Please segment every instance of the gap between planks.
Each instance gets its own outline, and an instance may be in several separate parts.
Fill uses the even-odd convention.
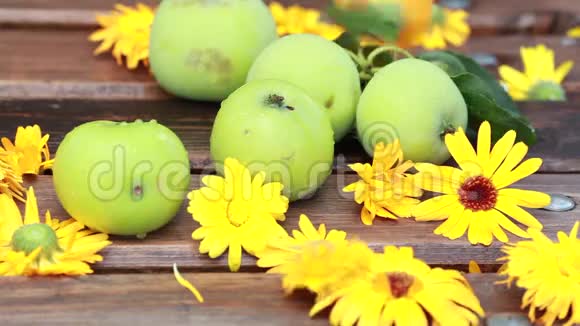
[[[357,177],[353,175],[340,176],[332,175],[314,198],[292,203],[283,226],[288,230],[297,228],[299,214],[307,214],[315,225],[325,223],[328,229],[340,229],[346,231],[350,238],[358,238],[368,243],[374,250],[379,251],[386,245],[411,246],[415,249],[416,255],[431,265],[458,266],[463,269],[472,259],[492,270],[501,265],[495,260],[502,256],[500,243],[494,242],[490,247],[469,245],[465,236],[453,241],[432,233],[441,222],[416,222],[410,219],[401,219],[395,221],[378,218],[372,227],[363,225],[360,221],[360,206],[353,201],[352,194],[345,194],[340,191],[345,184],[355,181]],[[170,224],[160,230],[153,232],[144,240],[112,236],[113,244],[103,251],[104,261],[93,265],[100,274],[109,270],[120,271],[151,271],[168,270],[174,262],[186,270],[205,271],[227,271],[227,255],[213,260],[198,253],[197,248],[200,242],[191,240],[191,233],[198,225],[186,211],[187,200],[176,217]],[[580,174],[560,175],[545,174],[532,176],[521,182],[517,187],[539,191],[560,193],[569,196],[578,203],[580,202]],[[34,181],[26,184],[34,186],[41,215],[48,208],[55,218],[66,218],[67,214],[60,205],[53,188],[51,176],[40,176]],[[558,213],[541,210],[533,210],[533,214],[544,224],[544,231],[550,238],[555,239],[557,231],[569,232],[573,224],[580,219],[580,208],[569,212]],[[256,271],[255,258],[244,253],[242,261],[242,271]],[[192,176],[191,189],[200,188],[200,175]]]

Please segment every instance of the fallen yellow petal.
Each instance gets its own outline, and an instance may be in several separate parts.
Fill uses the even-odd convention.
[[[190,291],[196,298],[200,303],[204,303],[204,299],[199,291],[187,280],[182,276],[177,267],[177,264],[173,263],[173,269],[174,275],[178,283],[182,286]]]
[[[479,265],[474,260],[470,260],[469,263],[469,273],[481,273],[481,270]]]

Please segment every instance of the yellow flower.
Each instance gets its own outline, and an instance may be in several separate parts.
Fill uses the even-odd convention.
[[[120,66],[123,62],[122,57],[124,56],[128,59],[126,64],[129,69],[135,69],[141,60],[147,66],[149,54],[149,40],[151,27],[154,17],[154,10],[150,7],[144,4],[138,3],[135,8],[128,7],[119,3],[114,6],[116,10],[107,15],[97,15],[97,20],[102,28],[90,35],[89,40],[97,42],[102,41],[100,45],[95,51],[95,55],[108,51],[113,48],[112,53]]]
[[[403,161],[403,155],[399,140],[395,140],[392,144],[385,146],[381,141],[375,147],[372,165],[367,163],[363,164],[357,163],[348,166],[357,173],[361,179],[345,187],[342,191],[349,192],[354,192],[354,200],[359,204],[364,204],[361,213],[361,219],[364,224],[371,225],[376,216],[394,219],[398,217],[409,217],[414,206],[420,202],[415,197],[419,197],[422,193],[420,189],[416,187],[412,177],[406,172],[415,165],[410,161]]]
[[[103,260],[97,252],[109,245],[108,235],[85,229],[84,225],[72,219],[61,221],[52,219],[50,213],[46,212],[44,224],[40,222],[36,198],[32,187],[27,191],[26,209],[24,219],[14,201],[4,194],[0,194],[0,275],[6,276],[21,275],[81,275],[88,274],[93,272],[88,264]]]
[[[383,254],[375,254],[370,271],[360,279],[351,279],[336,290],[324,296],[319,296],[310,313],[311,317],[334,303],[330,316],[330,324],[335,325],[353,325],[356,321],[360,325],[395,325],[402,326],[427,325],[429,320],[438,325],[474,325],[479,323],[479,317],[484,317],[484,312],[465,278],[457,271],[430,267],[422,261],[413,257],[413,249],[409,247],[398,247],[390,246],[385,248]]]
[[[568,316],[570,317],[564,325],[573,325],[580,324],[580,240],[578,236],[579,222],[576,222],[569,236],[563,232],[558,233],[559,242],[555,243],[538,230],[530,229],[531,240],[521,241],[515,244],[510,244],[503,247],[502,251],[508,255],[501,260],[506,260],[505,269],[499,274],[509,276],[505,283],[510,283],[515,280],[517,286],[526,289],[522,301],[522,308],[530,306],[529,317],[534,323],[536,315],[540,313],[539,324],[546,325],[553,325],[556,319],[563,321]]]
[[[528,212],[520,207],[539,208],[547,206],[550,202],[550,197],[546,194],[534,191],[514,189],[506,187],[536,172],[542,164],[542,160],[538,158],[529,159],[520,164],[529,149],[522,141],[515,144],[516,134],[513,130],[508,131],[491,150],[491,125],[486,121],[480,126],[477,144],[477,153],[472,147],[462,129],[453,134],[446,134],[445,141],[448,149],[460,168],[441,166],[425,163],[417,163],[415,167],[419,172],[415,179],[420,182],[423,189],[444,194],[425,201],[415,207],[413,214],[418,221],[433,221],[446,220],[433,232],[455,240],[467,232],[469,243],[490,245],[494,237],[504,243],[509,239],[503,229],[522,237],[528,237],[528,233],[512,222],[507,216],[533,229],[542,230],[542,224]]]
[[[22,196],[24,188],[23,189],[22,183],[23,181],[21,176],[13,170],[13,164],[8,163],[12,156],[5,152],[0,151],[0,195],[4,194],[11,198],[16,198],[24,202],[24,198]]]
[[[318,229],[315,228],[310,220],[306,215],[302,214],[299,220],[299,226],[300,230],[292,230],[292,236],[287,236],[270,240],[265,249],[257,253],[258,260],[257,265],[264,268],[274,267],[287,262],[292,259],[293,256],[301,251],[303,247],[311,241],[324,240],[332,242],[340,242],[345,240],[346,236],[346,232],[338,230],[330,230],[328,233],[324,224],[319,225]]]
[[[565,91],[561,86],[562,82],[573,67],[573,62],[568,60],[555,69],[554,51],[542,45],[534,47],[521,47],[520,51],[524,67],[524,71],[520,72],[509,66],[503,64],[499,68],[499,73],[506,86],[509,93],[514,100],[547,100],[562,101],[566,99]]]
[[[567,33],[567,37],[568,36],[572,38],[580,38],[580,26],[570,29]]]
[[[37,124],[33,126],[18,127],[16,134],[14,143],[5,137],[1,139],[3,148],[0,148],[0,152],[4,152],[7,157],[6,162],[11,165],[13,170],[19,175],[28,174],[38,174],[51,167],[54,161],[50,156],[50,152],[48,146],[49,134],[43,136],[40,128]]]
[[[469,36],[471,29],[467,22],[468,14],[465,10],[452,10],[441,7],[437,5],[433,5],[432,17],[432,21],[430,30],[422,35],[422,37],[418,39],[418,44],[429,50],[438,49],[445,49],[447,46],[447,42],[455,46],[460,46],[464,44]]]
[[[200,189],[192,191],[188,196],[190,200],[188,211],[192,214],[195,221],[199,222],[201,226],[193,232],[192,237],[196,240],[202,240],[199,247],[200,253],[208,253],[211,258],[220,257],[229,247],[228,258],[229,267],[232,272],[240,269],[242,248],[252,255],[263,249],[268,241],[273,238],[287,235],[286,231],[278,224],[277,220],[283,221],[288,207],[288,199],[281,194],[283,187],[282,183],[275,182],[264,184],[266,172],[259,172],[252,178],[249,170],[234,158],[226,158],[224,170],[225,177],[210,175],[203,177],[202,182],[206,185]]]
[[[334,40],[344,32],[344,29],[340,26],[323,22],[320,19],[321,14],[318,10],[305,8],[298,5],[293,5],[286,8],[278,2],[272,2],[269,6],[277,26],[277,31],[279,35],[297,34],[306,33],[319,35],[330,40]]]
[[[365,243],[357,241],[346,241],[312,240],[304,243],[295,254],[287,257],[277,266],[267,272],[282,275],[283,287],[287,294],[297,289],[307,289],[321,297],[328,295],[337,291],[360,279],[364,279],[370,271],[373,260],[374,253]]]

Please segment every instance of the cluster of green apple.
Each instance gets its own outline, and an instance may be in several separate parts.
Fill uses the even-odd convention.
[[[153,74],[163,88],[178,96],[199,100],[223,100],[212,130],[210,148],[212,158],[217,164],[230,157],[240,160],[253,172],[265,170],[270,181],[281,181],[285,186],[285,194],[292,200],[304,199],[314,193],[331,173],[334,156],[334,144],[356,127],[360,141],[370,155],[375,143],[400,139],[405,155],[412,160],[440,163],[449,157],[443,142],[443,135],[467,124],[466,105],[458,89],[448,75],[434,64],[418,59],[397,60],[378,71],[362,93],[358,68],[345,50],[337,44],[315,35],[293,35],[277,39],[273,18],[261,0],[164,0],[157,11],[151,34],[150,61]],[[189,184],[188,154],[175,133],[155,122],[118,123],[98,121],[83,125],[69,133],[59,147],[54,168],[54,182],[58,196],[67,211],[89,227],[108,233],[126,235],[145,234],[164,225],[174,216],[181,205]],[[96,134],[101,136],[96,142],[91,138]]]

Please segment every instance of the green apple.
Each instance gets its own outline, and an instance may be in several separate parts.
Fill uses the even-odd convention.
[[[53,177],[56,193],[62,205],[71,216],[91,228],[106,233],[120,235],[144,235],[165,225],[176,215],[185,197],[190,182],[188,153],[179,138],[169,129],[153,120],[146,122],[138,120],[132,123],[105,121],[97,121],[86,123],[77,127],[66,135],[58,148],[53,169]]]
[[[333,133],[330,122],[321,106],[295,85],[280,80],[260,80],[248,83],[233,93],[223,102],[215,120],[211,136],[210,147],[212,159],[216,162],[218,172],[223,173],[223,161],[229,157],[236,158],[246,165],[253,174],[259,171],[266,171],[268,181],[277,181],[284,184],[284,194],[292,200],[304,198],[314,193],[331,173],[334,151]]]
[[[247,73],[252,63],[261,51],[270,43],[277,38],[276,27],[270,12],[261,0],[163,0],[158,8],[152,27],[150,40],[149,57],[152,72],[159,83],[166,91],[181,97],[200,100],[222,100],[245,82]]]
[[[444,141],[445,134],[467,126],[467,109],[466,104],[460,92],[448,75],[436,65],[419,59],[403,59],[394,62],[386,66],[376,73],[366,87],[361,96],[356,115],[358,137],[366,150],[371,156],[375,144],[380,141],[388,143],[399,137],[405,158],[419,162],[431,162],[437,164],[443,163],[450,157]]]
[[[330,118],[334,133],[335,142],[342,139],[354,126],[357,105],[361,92],[359,74],[356,66],[347,53],[337,44],[317,35],[307,34],[297,34],[284,37],[270,44],[258,57],[250,69],[247,80],[268,79],[277,79],[290,82],[302,88],[316,101],[324,107]]]

